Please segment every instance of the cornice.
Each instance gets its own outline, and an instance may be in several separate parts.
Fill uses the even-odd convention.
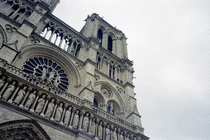
[[[22,26],[21,25],[21,24],[12,19],[1,13],[0,12],[0,17],[8,22],[9,22],[14,25],[18,27]]]

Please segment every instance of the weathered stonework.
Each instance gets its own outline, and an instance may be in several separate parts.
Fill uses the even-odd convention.
[[[134,90],[134,86],[132,82],[133,67],[133,62],[128,59],[127,53],[126,38],[123,32],[113,27],[95,13],[87,17],[85,26],[78,32],[56,17],[52,13],[52,12],[60,0],[0,0],[0,139],[29,139],[56,140],[60,139],[65,140],[69,139],[74,140],[148,140],[149,138],[144,135],[144,129],[141,124],[141,117],[137,110]]]

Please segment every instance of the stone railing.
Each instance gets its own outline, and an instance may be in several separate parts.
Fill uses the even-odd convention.
[[[85,132],[91,135],[100,139],[105,139],[118,138],[118,140],[125,139],[140,140],[144,140],[150,139],[139,132],[137,127],[102,110],[95,107],[89,102],[81,99],[68,93],[62,91],[57,88],[52,86],[41,80],[36,78],[9,64],[4,61],[0,61],[0,100],[3,102],[7,102],[23,109],[34,113],[38,116],[43,117],[51,121],[59,123],[64,126],[72,129]]]

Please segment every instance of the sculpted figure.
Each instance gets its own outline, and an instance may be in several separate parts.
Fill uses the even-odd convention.
[[[98,126],[98,136],[99,140],[102,140],[102,135],[103,131],[102,126],[102,122],[100,122]]]
[[[58,86],[60,82],[60,76],[57,76],[54,81],[54,86],[57,87],[58,87]]]
[[[68,110],[67,109],[65,113],[64,124],[67,125],[68,125],[70,119],[71,113],[71,108],[73,107],[69,107]]]
[[[6,77],[3,76],[0,80],[0,88],[4,85]]]
[[[47,70],[44,66],[42,73],[41,79],[44,80],[46,79]]]
[[[39,113],[37,114],[41,113],[42,110],[45,104],[45,99],[46,95],[42,95],[42,99],[41,97],[38,101],[38,104],[36,108],[35,113]]]
[[[86,113],[85,117],[84,115],[83,124],[83,130],[84,132],[88,132],[88,128],[89,120],[88,115],[89,117],[89,113]]]
[[[55,121],[58,122],[60,121],[63,109],[62,107],[63,103],[60,103],[60,104],[56,111],[55,117]]]
[[[117,140],[117,138],[116,127],[113,132],[112,139],[113,140]]]
[[[52,99],[50,103],[48,105],[47,110],[45,114],[45,117],[50,118],[52,114],[54,107],[54,101],[56,100]]]
[[[111,134],[109,127],[109,124],[108,127],[106,129],[106,140],[110,140]]]
[[[53,80],[55,72],[53,71],[52,70],[49,74],[49,78],[47,80],[48,83],[51,83],[52,79]]]
[[[79,114],[78,116],[79,112],[78,110],[77,110],[74,116],[72,127],[75,129],[77,129],[79,120]]]
[[[93,118],[91,126],[90,133],[93,135],[95,135],[95,129],[96,125],[95,122],[95,118]]]
[[[30,94],[27,101],[25,105],[25,108],[29,109],[31,105],[34,101],[36,97],[36,94],[35,96],[36,91],[34,91],[34,92]]]
[[[119,138],[120,136],[119,140],[124,140],[123,136],[123,132],[121,132]]]
[[[13,83],[7,87],[7,89],[3,95],[2,99],[3,98],[5,100],[7,100],[15,89],[15,83],[17,82],[13,81]]]
[[[21,88],[20,90],[17,95],[17,96],[14,101],[15,104],[19,105],[22,99],[26,92],[25,89],[26,91],[27,86],[24,86],[22,90]]]

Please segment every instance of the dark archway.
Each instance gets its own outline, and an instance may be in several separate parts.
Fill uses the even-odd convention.
[[[16,121],[11,121],[3,123],[0,124],[0,139],[7,140],[51,140],[50,138],[44,129],[34,120],[14,120]]]

